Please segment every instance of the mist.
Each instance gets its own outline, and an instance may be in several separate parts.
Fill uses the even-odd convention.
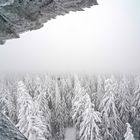
[[[63,16],[58,16],[54,21],[54,19],[45,24],[40,30],[29,32],[22,34],[20,39],[7,41],[5,45],[0,46],[0,71],[2,72],[6,71],[7,72],[25,72],[29,71],[32,72],[42,71],[61,72],[100,72],[119,71],[134,72],[139,71],[140,67],[140,62],[139,64],[140,56],[140,43],[139,39],[140,35],[140,15],[139,17],[140,9],[140,4],[139,0],[100,0],[98,6],[93,6],[93,7],[82,12],[70,12],[70,14]]]

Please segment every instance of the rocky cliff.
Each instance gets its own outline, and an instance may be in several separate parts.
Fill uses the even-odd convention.
[[[95,0],[0,0],[0,44],[4,44],[5,41],[9,39],[15,38],[19,38],[19,34],[24,32],[27,31],[35,30],[40,28],[43,27],[43,23],[44,23],[51,19],[56,17],[58,15],[63,15],[69,13],[69,11],[76,11],[83,10],[83,8],[90,7],[94,5],[97,5],[97,1]]]

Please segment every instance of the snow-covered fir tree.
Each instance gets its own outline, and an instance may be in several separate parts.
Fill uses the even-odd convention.
[[[57,82],[56,80],[55,89],[55,108],[53,112],[52,120],[54,120],[54,124],[55,128],[53,133],[55,133],[55,135],[56,139],[61,140],[65,139],[64,138],[65,121],[66,119],[67,121],[67,109],[64,97],[61,96],[63,95],[61,95],[59,87]]]
[[[135,108],[135,115],[139,114],[140,112],[139,113],[140,105],[140,77],[138,77],[140,76],[136,77],[135,82],[135,87],[133,97],[133,105]]]
[[[118,86],[118,85],[114,77],[110,77],[112,78],[106,80],[105,83],[105,93],[102,100],[100,104],[100,110],[102,115],[103,123],[102,121],[103,125],[102,131],[103,135],[103,139],[106,140],[116,140],[121,139],[121,134],[119,130],[120,129],[121,129],[122,122],[121,122],[119,117],[117,108],[116,107],[115,100],[116,102],[116,97]]]
[[[44,128],[45,128],[43,131],[43,133],[47,139],[51,138],[51,129],[50,122],[51,116],[51,112],[49,108],[48,103],[46,96],[46,94],[47,93],[43,92],[39,94],[35,101],[36,116],[37,114],[41,120],[41,124],[42,123],[44,124]]]
[[[15,110],[13,110],[12,97],[9,91],[6,87],[7,86],[4,86],[0,85],[2,86],[0,92],[0,108],[1,112],[2,112],[6,115],[10,117],[9,115],[10,115],[14,112],[11,112]]]
[[[39,95],[39,94],[43,92],[43,90],[42,85],[43,85],[40,77],[38,76],[36,76],[35,81],[35,88],[34,95],[35,97]]]
[[[22,80],[24,83],[26,87],[26,89],[27,89],[29,94],[33,97],[35,96],[35,93],[34,92],[36,91],[36,87],[34,77],[34,75],[30,74],[27,73],[23,78],[23,80]],[[35,75],[35,77],[36,77],[36,76]]]
[[[42,115],[41,112],[39,112],[35,113],[35,110],[34,112],[32,115],[29,119],[30,123],[29,121],[28,135],[29,133],[28,138],[28,140],[46,140],[46,133],[45,133],[47,128],[46,127],[45,122],[44,124],[45,120],[43,123],[42,119]],[[48,136],[47,138],[49,138]]]
[[[61,95],[58,84],[56,81],[55,88],[55,107],[56,109],[61,101]]]
[[[124,135],[125,140],[135,140],[132,132],[131,125],[128,123],[126,123],[127,127],[126,133]]]
[[[133,97],[132,100],[133,98],[132,103],[132,116],[134,117],[131,118],[132,124],[134,128],[134,132],[136,133],[138,138],[140,137],[140,126],[139,128],[140,124],[140,78],[138,75],[135,80],[135,85]]]
[[[23,82],[21,80],[19,83],[18,81],[17,93],[18,98],[17,100],[19,112],[18,110],[18,122],[17,126],[22,133],[29,139],[27,140],[45,140],[45,137],[44,132],[46,129],[45,123],[44,125],[41,118],[41,114],[40,116],[39,112],[36,112],[36,109],[32,98],[27,91],[25,86]]]
[[[129,121],[129,117],[131,102],[131,95],[129,90],[128,83],[125,76],[123,76],[122,80],[120,82],[119,87],[119,91],[117,95],[117,106],[119,113],[120,118],[123,122],[125,124]]]
[[[18,122],[17,126],[22,133],[28,138],[30,137],[30,133],[32,120],[31,121],[32,116],[34,109],[33,111],[34,107],[33,109],[34,106],[32,98],[28,93],[24,84],[22,81],[19,81],[18,84],[17,91],[17,95],[18,99],[17,97],[18,111]]]
[[[75,77],[75,86],[74,93],[74,97],[72,101],[72,117],[75,125],[78,130],[80,128],[80,124],[82,120],[82,114],[84,110],[85,100],[84,101],[84,96],[86,93],[85,89],[80,85],[80,81],[79,81],[78,77]]]
[[[62,101],[61,105],[62,103],[64,107],[65,106],[64,110],[65,114],[65,120],[64,118],[65,127],[67,127],[72,124],[72,118],[70,112],[71,114],[71,108],[72,104],[71,100],[72,102],[72,89],[73,91],[72,87],[70,90],[70,88],[66,80],[67,79],[62,78],[60,81],[60,90],[62,94],[61,98],[62,96],[61,103]]]
[[[79,136],[80,134],[80,140],[102,140],[102,138],[100,134],[100,130],[98,124],[101,123],[101,114],[97,111],[94,110],[94,105],[95,104],[91,103],[91,100],[88,94],[86,93],[84,96],[85,103],[84,112],[82,114],[82,121],[80,125],[80,131]]]
[[[98,102],[99,101],[101,100],[103,95],[104,95],[104,82],[102,76],[103,75],[99,75],[97,78],[97,92],[98,96],[97,94],[98,98]]]

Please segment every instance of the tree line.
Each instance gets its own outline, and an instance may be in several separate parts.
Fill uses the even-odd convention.
[[[22,75],[0,75],[0,109],[15,125],[29,140],[65,140],[65,132],[66,128],[71,127],[76,128],[76,139],[79,140],[139,140],[140,138],[140,75],[103,74],[95,75],[63,75],[41,74],[26,74]]]

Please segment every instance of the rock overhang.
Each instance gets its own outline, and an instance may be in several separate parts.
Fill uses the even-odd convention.
[[[6,40],[15,38],[19,38],[21,33],[28,31],[40,29],[43,25],[44,23],[53,18],[54,18],[59,15],[64,15],[70,12],[71,11],[83,11],[84,8],[88,8],[94,5],[98,5],[97,1],[95,0],[1,0],[0,3],[0,44],[4,44]]]

